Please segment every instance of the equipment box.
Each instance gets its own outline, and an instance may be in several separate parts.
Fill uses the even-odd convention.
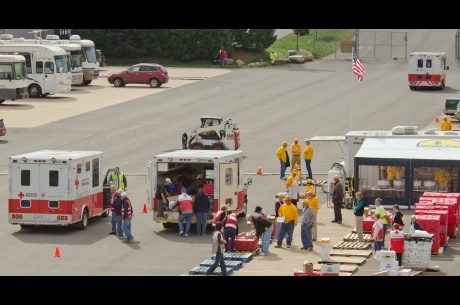
[[[209,195],[214,194],[214,184],[204,184],[204,194]]]
[[[235,251],[246,251],[253,252],[257,250],[258,248],[258,239],[255,235],[249,236],[241,236],[239,234],[235,240]]]

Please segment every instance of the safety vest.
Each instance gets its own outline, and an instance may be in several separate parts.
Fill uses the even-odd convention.
[[[118,189],[122,189],[125,190],[124,179],[124,173],[120,172],[119,171],[118,177],[115,172],[113,173],[112,174],[112,180],[117,187]]]
[[[122,219],[125,219],[125,214],[124,203],[126,202],[128,205],[127,213],[126,217],[128,217],[132,216],[133,212],[132,207],[132,205],[129,199],[128,200],[127,198],[123,200],[122,205],[123,203],[122,208],[122,214],[121,212]]]
[[[192,199],[189,195],[185,194],[181,194],[179,197],[179,208],[181,212],[187,211],[191,211],[192,209]]]
[[[215,227],[217,222],[221,221],[224,223],[225,223],[227,218],[226,215],[221,215],[224,213],[226,214],[227,212],[228,211],[220,210],[219,210],[216,215],[214,219],[213,218],[212,226]],[[224,220],[222,221],[222,217],[224,217]]]
[[[390,249],[396,252],[397,253],[403,253],[404,251],[404,235],[403,231],[397,230],[392,230],[394,231],[390,231],[389,235],[390,239]]]
[[[229,216],[226,221],[225,228],[232,228],[236,230],[238,226],[238,219],[234,218],[236,217]]]
[[[118,196],[118,192],[116,190],[112,195],[111,193],[110,204],[110,210],[113,211],[115,210],[113,206],[113,201],[116,196]]]

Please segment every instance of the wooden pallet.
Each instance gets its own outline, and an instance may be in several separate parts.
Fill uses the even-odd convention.
[[[439,247],[438,252],[431,252],[431,255],[442,256],[444,251],[444,247],[440,246],[442,247]]]
[[[202,266],[197,266],[189,270],[189,275],[205,275],[205,274],[210,267]],[[222,272],[220,267],[218,267],[214,270],[213,275],[222,275]],[[233,274],[233,269],[231,268],[226,268],[227,270],[227,274],[229,275]]]
[[[359,266],[363,265],[366,261],[366,258],[364,257],[359,257],[341,256],[333,256],[326,260],[319,260],[318,263],[321,264],[329,263],[344,264],[354,264]]]
[[[365,230],[364,229],[363,234],[370,234],[373,232]],[[357,233],[357,231],[356,227],[352,229],[352,233]]]
[[[254,256],[252,252],[243,252],[239,253],[235,252],[236,253],[228,252],[226,253],[224,253],[224,260],[235,260],[239,261],[248,262],[253,259],[253,255]],[[214,253],[211,258],[213,260],[215,260],[216,256]]]
[[[372,245],[371,243],[363,242],[342,242],[337,244],[332,247],[333,249],[337,249],[356,250],[365,250],[371,247]]]
[[[343,241],[350,242],[356,242],[359,240],[358,235],[357,233],[348,233],[343,239]],[[372,239],[371,234],[363,234],[363,238],[364,242],[373,242],[373,237]]]
[[[342,264],[338,267],[340,267],[340,271],[339,275],[342,273],[349,273],[350,275],[355,273],[359,270],[358,269],[357,265],[343,264],[342,266]],[[316,271],[321,271],[321,265],[319,264],[314,264],[313,266],[313,270]]]
[[[423,274],[425,272],[438,272],[440,271],[440,267],[438,266],[430,266],[426,268],[411,268],[411,276],[415,276]]]
[[[354,250],[336,249],[331,249],[330,251],[330,255],[333,256],[337,255],[340,256],[357,256],[369,258],[373,255],[373,251],[371,250]]]
[[[230,268],[234,270],[239,270],[243,265],[242,261],[230,260],[224,260],[226,268],[228,269]],[[209,267],[213,265],[215,261],[216,260],[206,260],[201,263],[200,262],[200,266],[204,266]]]

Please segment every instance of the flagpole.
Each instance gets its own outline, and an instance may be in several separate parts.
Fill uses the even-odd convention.
[[[354,76],[353,75],[353,61],[354,47],[352,47],[352,73],[351,78],[352,76],[351,87],[350,105],[350,124],[349,131],[351,131],[352,125],[352,120],[353,110],[352,112],[353,104],[353,80]]]

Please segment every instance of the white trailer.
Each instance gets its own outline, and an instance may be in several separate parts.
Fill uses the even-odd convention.
[[[169,191],[171,196],[169,200],[174,201],[183,186],[180,177],[186,170],[196,174],[194,181],[196,188],[203,186],[204,192],[208,197],[211,206],[207,222],[211,224],[214,216],[220,209],[220,205],[226,204],[228,208],[227,211],[231,211],[240,216],[244,216],[247,211],[247,189],[251,181],[243,182],[243,153],[239,150],[176,150],[178,151],[168,152],[154,156],[153,160],[147,162],[147,195],[148,209],[153,211],[153,220],[158,223],[163,223],[164,228],[169,228],[178,223],[179,212],[171,210],[168,206],[162,218],[158,218],[158,208],[155,196],[156,191],[159,184],[163,184],[166,178],[170,178],[173,183]],[[194,217],[191,223],[197,223]],[[195,197],[193,192],[190,196]]]
[[[27,87],[27,78],[26,61],[24,56],[18,55],[0,55],[0,104],[7,100],[25,99],[29,97]]]
[[[409,54],[408,67],[408,84],[410,89],[413,90],[423,87],[432,87],[443,90],[446,84],[446,71],[450,69],[446,64],[446,53],[442,52],[414,52]]]
[[[353,199],[353,193],[360,189],[371,190],[373,187],[382,188],[386,187],[392,190],[395,186],[387,180],[387,170],[389,166],[402,166],[407,164],[397,161],[392,154],[392,150],[385,150],[386,157],[379,159],[376,166],[373,161],[372,172],[366,173],[362,171],[366,168],[361,166],[361,172],[356,163],[356,157],[367,139],[374,139],[383,143],[391,139],[401,139],[402,141],[410,139],[432,139],[433,141],[460,140],[460,131],[439,131],[436,127],[425,131],[419,131],[417,126],[396,126],[392,130],[368,131],[351,131],[342,136],[315,136],[311,138],[311,142],[317,142],[332,141],[337,142],[344,154],[342,162],[338,163],[334,163],[328,175],[328,182],[325,192],[331,192],[330,186],[333,182],[332,178],[334,174],[339,175],[346,185],[350,187],[351,195]],[[395,203],[399,202],[403,205],[409,205],[405,200],[409,197],[401,197],[395,200],[396,196],[391,203]],[[399,187],[413,183],[414,175],[406,175],[408,181],[402,182]],[[457,190],[456,184],[451,186],[450,190]],[[415,199],[411,196],[411,205]],[[427,179],[428,175],[424,175],[424,179]],[[368,158],[364,162],[370,162]],[[406,167],[406,173],[410,170]],[[437,158],[434,154],[433,159]],[[396,180],[401,180],[396,177]],[[421,187],[424,187],[423,182]]]
[[[9,180],[8,219],[9,223],[27,228],[37,225],[66,226],[74,224],[81,229],[86,229],[88,219],[97,216],[108,217],[110,209],[110,194],[107,172],[105,179],[102,174],[103,164],[103,155],[101,151],[77,151],[55,150],[42,150],[34,152],[11,156],[9,160]]]

